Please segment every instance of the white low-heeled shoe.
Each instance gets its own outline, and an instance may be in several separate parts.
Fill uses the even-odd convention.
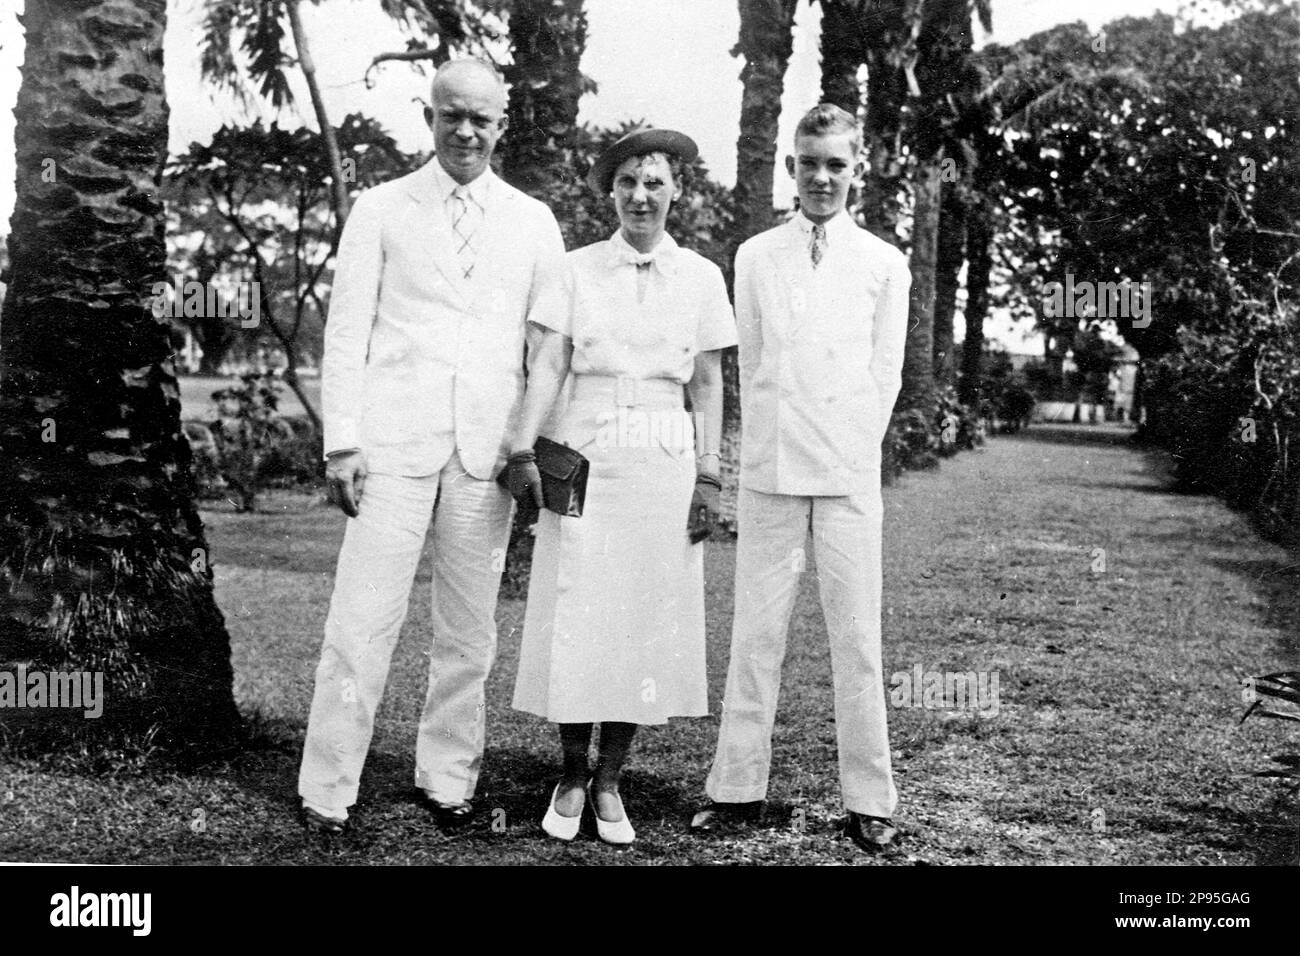
[[[559,784],[557,784],[551,798],[550,804],[541,825],[543,830],[549,835],[557,839],[568,841],[574,840],[579,831],[582,817],[581,810],[577,816],[570,817],[562,815],[556,809],[555,802],[558,795]]]
[[[598,806],[589,781],[587,788],[587,796],[597,823],[597,831],[601,840],[607,843],[615,845],[627,845],[633,843],[635,838],[635,831],[629,820],[621,799],[621,795],[614,790],[613,794],[618,801],[622,819],[614,822],[609,822],[601,819],[598,810]]]

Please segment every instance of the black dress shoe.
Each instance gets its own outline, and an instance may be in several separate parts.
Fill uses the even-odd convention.
[[[761,817],[763,806],[763,800],[743,803],[732,803],[712,802],[693,816],[690,822],[690,830],[699,833],[719,832],[757,823]]]
[[[462,827],[470,822],[475,812],[473,805],[469,800],[459,803],[444,803],[431,798],[419,787],[413,789],[412,797],[414,801],[426,809],[433,817],[436,825],[440,830],[449,831]]]
[[[845,829],[846,835],[860,848],[869,852],[878,852],[892,845],[897,835],[897,830],[890,818],[868,816],[850,812]]]
[[[337,837],[347,832],[350,828],[350,821],[346,819],[342,820],[326,816],[306,807],[301,807],[300,812],[303,825],[309,834],[331,837]]]

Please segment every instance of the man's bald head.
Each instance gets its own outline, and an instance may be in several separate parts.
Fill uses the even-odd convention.
[[[447,174],[461,184],[467,184],[488,170],[492,154],[500,137],[508,125],[506,112],[507,102],[504,83],[498,71],[486,62],[469,58],[448,62],[439,68],[432,83],[432,105],[424,111],[434,137],[437,160]]]
[[[471,57],[448,61],[438,68],[433,78],[431,88],[431,99],[435,109],[440,101],[445,101],[449,91],[492,96],[503,112],[507,104],[506,86],[501,73],[492,65],[483,60]]]

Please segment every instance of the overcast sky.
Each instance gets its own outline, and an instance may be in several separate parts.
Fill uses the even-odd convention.
[[[738,75],[743,61],[728,54],[738,35],[737,0],[587,0],[589,36],[581,68],[598,83],[598,92],[582,100],[580,120],[606,126],[630,118],[681,130],[695,138],[712,173],[725,184],[733,184],[741,89]],[[336,122],[349,112],[360,111],[381,121],[407,151],[431,148],[430,134],[422,119],[420,97],[426,96],[428,81],[406,64],[388,63],[376,71],[374,88],[367,90],[362,77],[375,53],[404,49],[407,37],[379,11],[376,0],[324,0],[318,5],[303,5],[304,19],[330,115]],[[244,116],[229,97],[216,95],[199,81],[198,52],[202,0],[168,0],[169,20],[165,50],[167,93],[171,108],[170,149],[177,154],[193,140],[205,141],[223,122],[240,122]],[[1053,0],[994,0],[994,41],[1008,43],[1063,22],[1082,20],[1095,30],[1116,17],[1145,15],[1158,8],[1174,12],[1177,0],[1090,0],[1081,4]],[[16,18],[24,0],[0,0],[0,234],[7,233],[14,188],[13,106],[20,81],[23,35]],[[817,101],[819,89],[818,49],[820,6],[801,2],[797,15],[793,58],[786,79],[780,138],[784,150],[799,114]],[[304,85],[294,72],[299,110],[279,117],[282,126],[315,125]],[[785,207],[793,196],[789,178],[777,175],[774,202]]]

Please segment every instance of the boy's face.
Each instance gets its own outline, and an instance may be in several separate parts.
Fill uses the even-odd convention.
[[[852,146],[853,133],[845,132],[820,135],[805,135],[797,137],[795,143],[795,155],[786,157],[786,169],[795,180],[802,211],[807,218],[816,223],[827,221],[844,208],[852,181],[861,168]]]

